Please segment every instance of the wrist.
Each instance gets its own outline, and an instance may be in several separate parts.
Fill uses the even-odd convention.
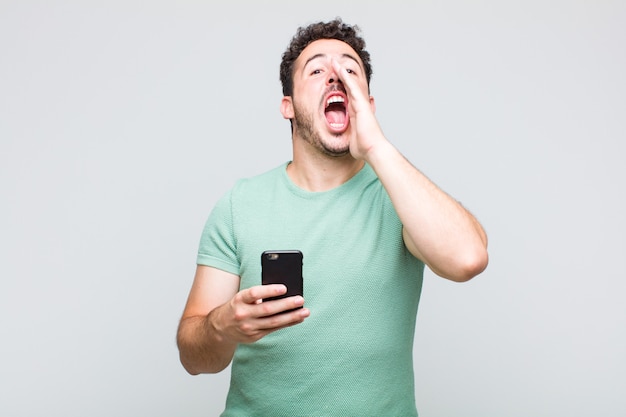
[[[374,145],[370,147],[364,155],[364,159],[370,166],[374,167],[382,163],[387,162],[391,160],[394,154],[398,153],[395,147],[387,140],[384,138]]]

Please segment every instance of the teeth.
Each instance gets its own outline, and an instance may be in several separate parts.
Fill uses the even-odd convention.
[[[328,106],[334,103],[338,103],[338,102],[342,103],[345,101],[343,97],[339,96],[331,96],[327,101],[326,105]]]

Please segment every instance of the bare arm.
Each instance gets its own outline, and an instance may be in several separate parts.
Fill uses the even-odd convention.
[[[412,254],[425,262],[434,273],[457,282],[467,281],[484,270],[488,262],[486,234],[474,216],[459,203],[440,189],[418,170],[414,167],[394,148],[387,142],[370,151],[366,159],[376,172],[388,193],[403,224],[403,236],[406,246]]]
[[[350,144],[350,152],[354,158],[364,160],[372,166],[389,195],[403,225],[403,237],[409,252],[426,263],[432,271],[441,276],[456,281],[466,281],[483,271],[488,264],[487,237],[479,222],[459,203],[441,190],[424,175],[407,161],[400,153],[385,137],[374,115],[374,101],[367,93],[367,86],[364,82],[363,75],[358,72],[347,72],[345,68],[335,61],[334,68],[346,88],[349,99],[350,124],[354,126]]]
[[[228,366],[232,359],[238,343],[251,343],[276,330],[302,322],[310,314],[306,308],[279,315],[273,315],[303,305],[304,300],[299,296],[261,303],[262,299],[284,294],[287,289],[282,285],[257,286],[239,291],[239,277],[219,269],[198,265],[194,281],[178,328],[177,339],[181,362],[189,374],[212,373],[219,372]]]

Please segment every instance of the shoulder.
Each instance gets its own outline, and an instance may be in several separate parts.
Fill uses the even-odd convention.
[[[255,196],[260,193],[264,193],[267,187],[274,185],[280,181],[281,173],[285,168],[286,164],[281,165],[263,173],[254,176],[238,179],[231,188],[220,197],[217,204],[220,205],[227,205],[232,203],[233,199],[237,200],[243,197],[251,195]]]
[[[286,164],[281,164],[281,165],[263,173],[251,177],[239,179],[234,186],[231,191],[232,194],[237,195],[241,193],[254,193],[257,191],[266,189],[268,187],[274,186],[281,181],[282,178],[285,174]]]
[[[283,177],[286,176],[285,169],[286,163],[281,165],[263,173],[251,177],[239,179],[231,188],[220,200],[217,205],[227,207],[229,211],[242,212],[248,212],[252,210],[260,208],[265,202],[274,198],[279,190],[284,187],[285,181]]]

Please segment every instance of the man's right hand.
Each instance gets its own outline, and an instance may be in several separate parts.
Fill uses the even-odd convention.
[[[214,268],[205,266],[198,266],[195,277],[178,330],[177,339],[181,362],[187,371],[192,374],[219,372],[228,366],[239,343],[252,343],[277,330],[303,322],[310,314],[309,309],[303,308],[304,300],[299,296],[263,302],[263,299],[286,294],[286,287],[280,284],[270,285],[260,285],[239,291],[240,278],[236,275]]]
[[[262,302],[263,299],[279,296],[286,293],[287,289],[283,284],[273,284],[271,285],[261,285],[245,289],[237,293],[231,300],[217,308],[209,314],[209,319],[214,330],[225,338],[237,343],[253,343],[270,333],[280,329],[302,323],[310,314],[309,309],[301,308],[304,304],[303,296],[294,296],[276,300]],[[294,309],[298,309],[293,311],[285,312]]]

